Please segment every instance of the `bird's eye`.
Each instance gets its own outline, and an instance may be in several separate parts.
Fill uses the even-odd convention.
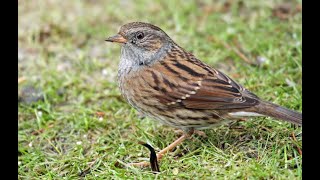
[[[142,32],[138,32],[136,36],[136,38],[140,40],[144,38],[144,34]]]

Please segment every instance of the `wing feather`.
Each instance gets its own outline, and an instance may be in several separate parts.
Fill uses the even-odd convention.
[[[254,106],[259,103],[259,98],[223,73],[210,67],[194,57],[188,59],[184,58],[187,55],[180,55],[184,52],[175,52],[176,55],[175,59],[171,60],[162,61],[153,65],[152,71],[156,71],[153,76],[157,75],[158,86],[169,86],[166,91],[164,91],[160,94],[154,95],[160,102],[173,107],[182,106],[185,108],[194,109],[210,109],[217,110],[241,108],[246,108]],[[189,53],[188,56],[192,56]]]

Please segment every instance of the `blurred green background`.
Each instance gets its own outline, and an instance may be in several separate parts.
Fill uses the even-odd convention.
[[[149,168],[122,168],[121,162],[126,163],[147,160],[150,152],[136,142],[143,141],[150,143],[157,151],[165,147],[179,136],[172,128],[164,126],[148,118],[141,120],[134,110],[123,100],[117,87],[116,77],[121,47],[104,41],[106,37],[115,34],[121,25],[134,21],[142,21],[154,24],[162,28],[174,41],[206,63],[224,72],[262,98],[298,111],[302,109],[301,96],[302,70],[301,66],[302,58],[302,1],[258,1],[254,0],[214,1],[171,1],[123,0],[117,1],[91,0],[71,1],[53,0],[35,0],[33,1],[18,1],[18,85],[19,105],[18,118],[18,165],[19,179],[75,179],[83,177],[87,179],[111,179],[158,178],[193,179],[207,177],[218,179],[301,179],[302,168],[301,143],[301,128],[269,118],[254,118],[247,121],[241,121],[205,131],[207,138],[195,136],[168,154],[160,163],[161,174],[154,175]]]

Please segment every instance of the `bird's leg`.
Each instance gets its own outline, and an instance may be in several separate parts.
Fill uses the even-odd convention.
[[[160,151],[161,152],[157,153],[157,159],[160,160],[164,154],[165,154],[170,151],[185,140],[186,139],[190,137],[191,137],[194,132],[194,129],[191,129],[191,130],[186,133],[185,133],[179,138],[168,146]]]
[[[161,160],[161,159],[164,155],[165,154],[170,151],[185,140],[186,139],[190,137],[194,133],[194,129],[189,130],[187,133],[185,133],[179,138],[172,143],[170,145],[163,149],[158,153],[157,154],[157,159],[158,161]],[[130,163],[127,165],[132,166],[145,167],[150,165],[150,163],[148,162],[141,162],[137,163]]]

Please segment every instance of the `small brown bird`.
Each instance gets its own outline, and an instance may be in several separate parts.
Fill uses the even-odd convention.
[[[120,29],[117,35],[108,38],[106,41],[120,43],[122,44],[120,61],[118,73],[118,79],[119,87],[123,96],[135,109],[144,114],[167,125],[175,127],[184,130],[185,134],[157,154],[159,160],[163,155],[188,137],[193,134],[194,130],[209,128],[220,124],[225,121],[243,117],[258,116],[268,116],[278,119],[284,120],[295,124],[302,125],[302,114],[277,105],[270,102],[264,101],[220,71],[210,67],[182,48],[173,41],[163,30],[158,27],[148,23],[138,22],[134,22],[123,25]],[[142,163],[133,163],[133,165],[144,166],[149,164],[144,162]]]

